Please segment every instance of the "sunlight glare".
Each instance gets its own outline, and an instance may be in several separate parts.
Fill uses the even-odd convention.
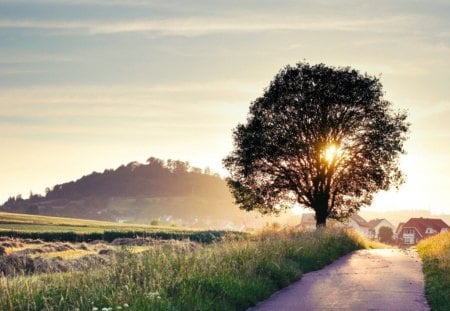
[[[299,205],[294,205],[294,206],[291,210],[293,215],[301,215],[303,212],[303,208]]]
[[[331,163],[335,160],[338,155],[341,152],[339,147],[338,147],[334,144],[330,144],[332,145],[327,146],[324,152],[324,157],[326,162]]]

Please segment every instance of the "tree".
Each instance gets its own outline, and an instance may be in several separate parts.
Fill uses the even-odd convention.
[[[404,153],[403,145],[406,140],[409,126],[405,112],[392,110],[392,104],[383,98],[382,86],[378,78],[362,74],[351,68],[330,67],[323,64],[314,65],[299,63],[295,66],[286,66],[275,77],[262,96],[251,103],[246,124],[238,124],[233,134],[234,151],[222,161],[230,173],[228,183],[238,205],[244,210],[257,210],[263,213],[277,213],[298,203],[315,211],[317,226],[325,226],[327,218],[341,220],[358,211],[361,206],[370,204],[374,193],[380,190],[387,190],[392,186],[399,186],[403,181],[403,176],[398,167],[399,156]]]
[[[394,234],[392,228],[385,226],[383,226],[379,228],[378,238],[380,242],[385,243],[392,243],[393,241],[393,236]]]

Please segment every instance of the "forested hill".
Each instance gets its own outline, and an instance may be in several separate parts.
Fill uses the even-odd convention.
[[[169,160],[165,161],[151,157],[145,164],[134,162],[121,166],[116,169],[107,169],[102,173],[94,172],[77,180],[47,188],[45,196],[30,194],[29,198],[25,199],[20,196],[11,197],[0,207],[0,211],[97,219],[110,220],[124,220],[146,222],[155,219],[168,222],[172,219],[187,224],[201,220],[216,221],[244,216],[234,204],[225,181],[219,175],[212,175],[209,171],[189,166],[188,162]]]

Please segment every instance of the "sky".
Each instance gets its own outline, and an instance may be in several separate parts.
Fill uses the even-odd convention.
[[[207,167],[225,176],[221,161],[232,149],[232,129],[240,122],[244,122],[251,102],[259,96],[282,67],[302,61],[338,66],[350,66],[381,79],[386,97],[397,109],[407,109],[412,127],[401,164],[408,180],[399,190],[377,194],[370,210],[423,209],[436,213],[450,213],[450,138],[450,1],[358,1],[354,0],[328,1],[226,1],[54,0],[0,0],[0,203],[12,195],[43,192],[46,187],[76,179],[93,171],[101,171],[134,161],[143,162],[151,156],[189,161],[193,166]]]

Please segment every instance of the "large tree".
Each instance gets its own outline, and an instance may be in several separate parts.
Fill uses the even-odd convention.
[[[327,218],[340,220],[348,217],[362,206],[370,204],[374,193],[400,185],[404,180],[398,165],[400,155],[404,152],[403,145],[406,140],[409,126],[405,112],[392,110],[392,104],[383,98],[382,86],[378,78],[364,74],[350,68],[339,68],[318,64],[299,63],[294,67],[288,65],[277,74],[262,96],[251,103],[247,123],[238,125],[234,131],[234,151],[222,161],[231,174],[228,183],[238,204],[244,210],[258,210],[263,213],[279,212],[297,203],[315,211],[317,226],[325,226]]]

